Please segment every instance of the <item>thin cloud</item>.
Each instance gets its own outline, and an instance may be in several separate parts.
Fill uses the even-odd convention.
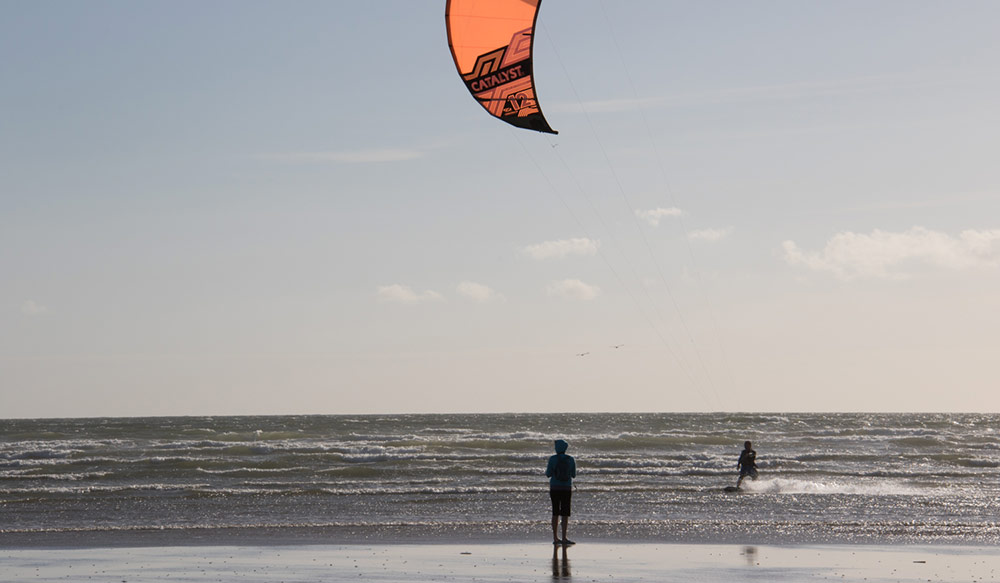
[[[981,75],[962,73],[929,70],[915,73],[877,75],[832,79],[819,82],[806,82],[728,87],[682,93],[674,92],[669,97],[661,96],[642,98],[614,98],[584,102],[563,102],[551,104],[546,108],[554,113],[571,114],[597,114],[652,110],[668,107],[677,107],[710,103],[737,103],[784,100],[788,101],[860,95],[893,93],[907,91],[919,91],[942,86],[961,86],[981,82]]]
[[[950,193],[939,198],[920,200],[894,201],[877,202],[844,207],[835,208],[823,212],[848,212],[852,213],[859,212],[884,211],[937,208],[964,205],[974,202],[995,201],[1000,199],[1000,195],[993,192],[983,191],[985,192]]]
[[[712,101],[720,103],[736,103],[740,102],[809,99],[889,92],[904,90],[918,90],[942,83],[936,77],[922,78],[917,76],[895,75],[875,75],[860,77],[835,79],[826,81],[748,86],[731,88],[708,92],[694,93],[679,97],[680,101],[692,97],[706,101]]]
[[[834,235],[821,251],[805,252],[795,242],[788,240],[782,243],[786,261],[791,265],[822,272],[828,272],[844,280],[867,277],[889,279],[900,279],[908,277],[919,267],[951,270],[955,271],[997,266],[1000,262],[1000,230],[966,230],[955,236],[917,226],[902,232],[889,232],[875,229],[871,234],[844,232]]]
[[[443,301],[444,297],[438,292],[431,290],[427,290],[419,294],[414,291],[410,286],[399,284],[392,284],[377,287],[377,296],[380,301],[392,303],[415,304],[424,302]]]
[[[554,113],[585,114],[616,113],[648,109],[656,106],[664,100],[657,98],[618,98],[620,99],[596,100],[584,102],[561,102],[553,103],[548,109]]]
[[[577,279],[566,279],[564,280],[552,282],[546,286],[546,292],[548,296],[575,300],[588,301],[596,299],[601,293],[600,287],[587,284]]]
[[[562,240],[548,241],[533,245],[526,246],[521,249],[523,253],[537,260],[558,259],[572,255],[591,256],[597,253],[600,242],[586,238],[572,238]]]
[[[664,208],[660,207],[655,209],[645,210],[636,210],[635,213],[637,217],[644,220],[654,227],[658,227],[661,220],[666,217],[675,217],[680,216],[684,213],[681,209],[674,207]]]
[[[35,316],[46,313],[48,312],[48,308],[33,300],[30,299],[23,302],[21,306],[21,313],[27,316]]]
[[[463,281],[457,285],[456,290],[458,294],[474,301],[482,303],[495,302],[501,302],[505,301],[505,297],[486,285],[469,281]]]
[[[424,157],[424,152],[415,149],[397,148],[384,148],[382,149],[367,149],[336,151],[302,152],[294,152],[268,155],[264,158],[285,162],[295,163],[314,162],[329,162],[343,164],[362,164],[407,161]]]
[[[728,237],[732,233],[732,228],[715,229],[705,229],[692,231],[688,234],[688,238],[693,241],[717,242]]]

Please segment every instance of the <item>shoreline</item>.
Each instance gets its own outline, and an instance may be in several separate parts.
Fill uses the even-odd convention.
[[[193,527],[48,530],[0,530],[0,549],[50,549],[229,546],[280,547],[314,545],[356,545],[543,544],[550,543],[551,535],[548,522],[526,522],[515,523],[461,523],[357,525],[293,525]],[[593,544],[730,545],[802,546],[807,545],[902,547],[911,546],[996,548],[997,532],[980,530],[974,531],[946,525],[902,529],[890,536],[884,534],[865,536],[848,525],[820,530],[811,524],[739,523],[704,524],[685,521],[628,524],[628,536],[622,536],[622,525],[579,521],[570,525],[570,537]]]
[[[186,581],[192,583],[283,580],[310,583],[351,580],[414,583],[430,581],[533,582],[576,579],[584,581],[730,581],[737,577],[788,583],[830,580],[911,583],[930,580],[947,583],[995,579],[1000,549],[986,546],[908,545],[781,545],[691,544],[634,542],[600,543],[583,542],[571,547],[518,543],[485,544],[471,541],[447,543],[417,542],[390,544],[228,546],[212,545],[94,548],[0,549],[5,583],[74,581],[90,579],[124,581]]]

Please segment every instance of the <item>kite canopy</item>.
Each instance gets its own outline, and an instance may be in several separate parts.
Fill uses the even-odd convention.
[[[445,15],[449,44],[457,68],[471,94],[490,114],[517,127],[556,134],[545,119],[537,101],[532,68],[532,51],[536,16],[541,0],[447,0]]]

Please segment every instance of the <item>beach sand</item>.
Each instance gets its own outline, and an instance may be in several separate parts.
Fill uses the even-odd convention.
[[[730,582],[736,580],[779,582],[839,581],[894,582],[962,582],[995,581],[1000,574],[1000,549],[994,547],[830,545],[806,546],[763,546],[699,544],[581,543],[565,549],[548,544],[481,543],[355,545],[118,547],[114,548],[26,548],[0,550],[0,579],[5,583],[92,581],[131,583],[164,581],[195,583],[222,582],[313,583],[337,581],[371,581],[395,583],[462,581],[497,582],[576,581],[655,582]]]

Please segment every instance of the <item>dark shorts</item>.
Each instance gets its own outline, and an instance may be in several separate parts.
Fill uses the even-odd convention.
[[[749,475],[753,479],[757,479],[758,475],[757,469],[753,467],[743,467],[740,471],[740,477],[744,477]]]
[[[565,516],[567,517],[571,515],[571,502],[572,490],[558,490],[552,489],[550,492],[550,496],[552,503],[552,512],[553,516]]]

